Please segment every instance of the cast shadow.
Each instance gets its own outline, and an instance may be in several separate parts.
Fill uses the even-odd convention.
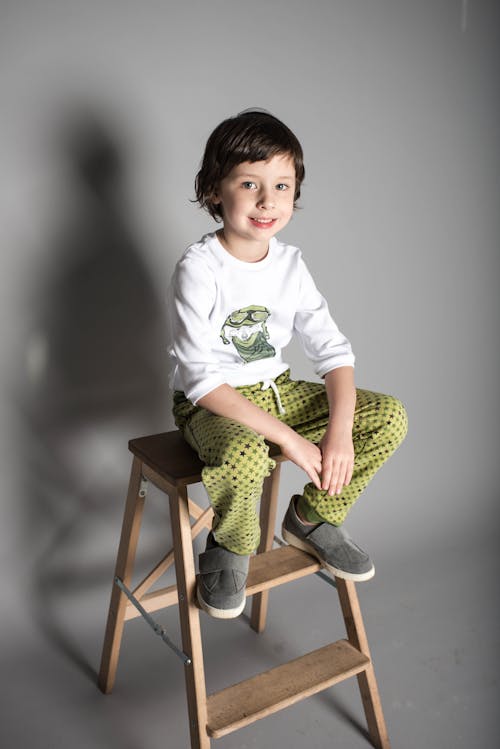
[[[17,398],[20,415],[19,456],[23,490],[23,545],[29,551],[29,596],[35,622],[52,645],[93,681],[96,675],[82,644],[75,618],[90,632],[93,623],[103,626],[114,564],[129,467],[128,439],[166,429],[168,417],[164,309],[122,198],[125,181],[126,153],[117,133],[94,112],[85,111],[62,123],[58,137],[59,158],[66,163],[67,200],[62,201],[60,223],[48,247],[41,248],[42,261],[32,274],[32,323],[25,349],[24,375],[17,384]]]

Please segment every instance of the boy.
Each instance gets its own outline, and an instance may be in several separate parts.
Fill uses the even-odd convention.
[[[210,136],[196,181],[197,200],[223,227],[188,248],[176,267],[170,288],[171,356],[173,365],[174,413],[176,424],[206,465],[201,475],[214,511],[213,527],[199,561],[200,574],[197,595],[201,607],[215,618],[233,618],[243,611],[249,556],[259,545],[259,524],[256,507],[261,495],[263,481],[274,466],[265,440],[278,444],[284,455],[305,471],[310,480],[300,495],[293,496],[283,523],[284,540],[312,554],[334,575],[357,581],[372,578],[375,569],[369,556],[352,541],[341,525],[349,509],[378,469],[406,436],[406,410],[396,398],[354,388],[354,356],[349,342],[336,326],[305,265],[299,249],[279,242],[275,236],[291,219],[304,177],[303,154],[297,138],[281,121],[263,110],[248,110],[221,123]],[[281,352],[296,332],[322,384],[292,380]]]

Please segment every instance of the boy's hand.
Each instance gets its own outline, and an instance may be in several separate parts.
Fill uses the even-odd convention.
[[[321,490],[322,454],[318,446],[304,438],[291,429],[284,440],[280,441],[280,446],[283,454],[298,466],[303,469],[317,488]]]
[[[327,491],[329,495],[340,494],[344,487],[349,485],[352,477],[354,462],[354,450],[352,438],[352,430],[347,430],[341,431],[334,428],[328,428],[319,445],[322,455],[321,488]]]

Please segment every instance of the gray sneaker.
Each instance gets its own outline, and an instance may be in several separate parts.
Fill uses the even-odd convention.
[[[283,539],[288,543],[316,557],[327,570],[335,576],[354,581],[364,581],[370,579],[375,573],[375,568],[369,556],[360,547],[356,545],[342,527],[338,527],[325,522],[312,526],[302,523],[296,512],[294,495],[283,521],[282,530]]]
[[[246,600],[245,591],[249,565],[249,556],[239,555],[224,548],[217,543],[210,532],[207,538],[206,551],[199,556],[199,573],[197,591],[197,597],[200,607],[212,617],[223,619],[235,618],[243,611]]]

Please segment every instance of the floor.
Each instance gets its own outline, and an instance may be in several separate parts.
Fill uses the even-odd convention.
[[[182,664],[140,618],[127,624],[116,685],[112,695],[102,696],[95,684],[109,592],[109,581],[95,584],[40,586],[32,601],[7,612],[0,666],[4,684],[1,703],[0,740],[3,749],[166,749],[183,749],[189,747]],[[393,749],[459,749],[494,746],[497,736],[499,631],[497,620],[496,545],[484,543],[482,556],[471,555],[464,566],[462,548],[440,548],[420,559],[377,559],[377,574],[371,582],[357,585]],[[315,575],[275,589],[271,595],[267,630],[259,636],[249,628],[246,612],[237,620],[221,622],[202,615],[206,674],[210,692],[344,636],[335,590]],[[246,749],[275,746],[290,749],[361,749],[369,746],[356,680],[352,679],[211,744],[222,749]],[[181,643],[176,609],[156,613],[174,641]]]

